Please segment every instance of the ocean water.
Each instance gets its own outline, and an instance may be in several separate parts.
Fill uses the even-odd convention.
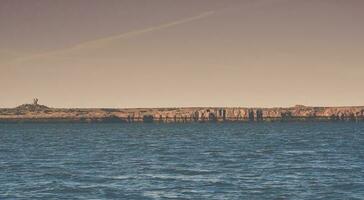
[[[364,123],[300,122],[302,123],[248,123],[134,124],[105,124],[50,123],[38,124],[34,123],[16,124],[6,123],[0,124],[0,199],[156,199],[364,199]]]

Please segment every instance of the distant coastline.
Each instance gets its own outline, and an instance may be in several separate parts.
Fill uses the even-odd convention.
[[[163,123],[177,123],[200,122],[258,122],[281,121],[364,121],[364,106],[332,107],[310,107],[301,105],[297,105],[293,107],[279,108],[256,108],[234,107],[211,107],[157,108],[137,108],[113,109],[91,108],[86,109],[80,108],[52,108],[39,104],[36,98],[32,104],[24,104],[15,108],[4,108],[0,109],[0,122],[109,122],[132,123],[148,123],[152,122]]]

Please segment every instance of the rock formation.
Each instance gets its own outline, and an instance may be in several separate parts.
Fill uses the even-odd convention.
[[[251,122],[274,121],[364,121],[364,106],[344,107],[310,107],[299,105],[293,107],[283,108],[252,108],[232,107],[216,108],[218,107],[178,108],[148,108],[144,109],[140,108],[132,109],[72,109],[50,108],[46,106],[38,104],[38,99],[34,99],[33,104],[24,104],[15,108],[0,109],[0,121],[10,121],[17,122],[22,121],[31,122],[35,121],[54,122],[62,121],[83,122],[121,122],[130,123],[143,122],[148,123],[152,122],[161,123],[176,123],[199,122]]]

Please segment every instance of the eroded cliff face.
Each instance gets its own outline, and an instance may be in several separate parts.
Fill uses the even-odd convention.
[[[175,123],[198,122],[249,122],[272,121],[364,121],[364,107],[308,107],[299,105],[294,107],[282,108],[241,108],[237,107],[221,108],[212,107],[208,108],[170,108],[128,109],[70,109],[50,108],[42,105],[26,104],[15,108],[7,109],[0,109],[0,121],[12,121],[16,122],[20,121],[49,122],[47,121],[60,122],[64,121],[73,122],[123,122],[127,123],[142,122]]]

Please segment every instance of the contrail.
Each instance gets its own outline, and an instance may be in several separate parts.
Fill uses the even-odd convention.
[[[169,23],[160,25],[159,26],[151,27],[139,30],[129,32],[118,35],[91,41],[76,45],[70,49],[79,49],[84,48],[95,45],[96,44],[101,44],[110,42],[114,40],[123,39],[127,39],[132,37],[135,36],[150,32],[159,30],[167,28],[186,23],[200,19],[204,18],[214,13],[214,11],[209,11],[193,17],[183,19]]]
[[[157,26],[150,27],[143,29],[127,32],[122,34],[94,40],[78,44],[73,46],[69,48],[58,50],[51,52],[35,55],[34,55],[27,57],[23,57],[16,60],[16,62],[20,62],[42,57],[47,56],[55,55],[72,51],[90,48],[96,48],[102,46],[102,45],[110,43],[115,40],[123,39],[127,39],[132,37],[150,32],[156,31],[186,23],[194,21],[200,19],[205,18],[215,13],[215,11],[208,11],[192,17],[186,18]]]

